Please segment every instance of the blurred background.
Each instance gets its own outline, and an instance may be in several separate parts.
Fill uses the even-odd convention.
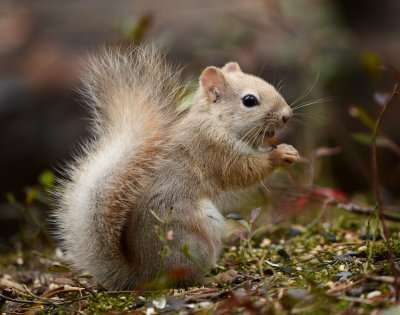
[[[40,181],[44,185],[51,180],[51,174],[42,171],[54,168],[71,158],[72,149],[87,136],[88,114],[76,89],[80,86],[79,73],[86,53],[97,49],[103,45],[130,45],[145,40],[154,42],[168,53],[168,60],[184,66],[184,77],[196,80],[202,68],[209,65],[223,66],[227,61],[237,60],[244,71],[259,75],[279,88],[288,102],[301,107],[288,127],[280,136],[281,140],[295,145],[304,157],[309,158],[317,147],[340,147],[342,151],[318,161],[315,166],[316,183],[338,188],[352,198],[373,202],[371,191],[370,149],[371,133],[369,125],[370,118],[374,121],[385,94],[393,90],[395,79],[392,74],[379,70],[377,65],[382,63],[400,69],[400,2],[395,0],[376,1],[372,0],[244,0],[196,1],[174,0],[152,1],[145,0],[93,1],[86,0],[54,1],[43,0],[29,1],[1,0],[0,5],[0,199],[0,244],[7,245],[18,230],[32,189]],[[384,134],[392,141],[391,147],[385,139],[379,142],[378,159],[384,202],[398,205],[400,188],[400,158],[395,143],[400,144],[400,100],[395,99],[383,121]],[[39,224],[47,214],[45,207],[36,204],[36,220]],[[23,200],[21,205],[16,205],[15,200]]]

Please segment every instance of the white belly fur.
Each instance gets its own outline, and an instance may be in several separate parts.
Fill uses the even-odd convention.
[[[201,211],[201,216],[204,221],[206,227],[210,233],[216,237],[219,242],[223,242],[222,241],[226,224],[224,218],[220,212],[211,200],[207,199],[201,199],[199,204]]]

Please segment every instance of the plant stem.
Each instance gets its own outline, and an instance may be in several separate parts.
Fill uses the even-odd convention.
[[[370,229],[371,225],[370,226],[371,216],[373,214],[371,214],[368,219],[367,223],[366,234],[366,248],[367,246],[366,255],[367,259],[364,268],[364,273],[367,273],[368,269],[372,270],[371,267],[372,249],[370,243],[371,243],[369,237],[370,233]]]
[[[166,256],[168,256],[170,252],[170,248],[169,248],[167,236],[169,225],[169,223],[172,212],[173,209],[171,208],[168,213],[166,219],[163,221],[159,218],[155,212],[151,211],[151,213],[156,219],[164,224],[163,229],[163,235],[160,239],[163,243],[163,249],[161,255],[161,262],[155,278],[152,282],[157,283],[160,277],[163,272],[164,265]]]
[[[385,222],[382,203],[379,186],[377,166],[376,147],[376,140],[380,127],[383,116],[389,105],[395,96],[398,95],[398,83],[396,83],[392,92],[380,111],[377,118],[374,131],[372,136],[371,153],[371,164],[374,188],[376,197],[377,209],[383,232],[386,241],[392,272],[395,279],[396,297],[396,301],[399,301],[400,291],[400,287],[399,276],[396,267],[395,259],[392,250],[390,242],[390,236]]]

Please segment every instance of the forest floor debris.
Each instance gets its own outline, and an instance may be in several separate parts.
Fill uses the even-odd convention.
[[[133,314],[266,314],[365,314],[387,312],[392,308],[395,315],[395,289],[384,241],[378,239],[373,250],[360,224],[360,218],[353,214],[345,213],[346,219],[337,220],[341,224],[318,224],[308,229],[301,226],[277,227],[270,231],[261,229],[250,241],[252,246],[247,245],[245,236],[229,242],[205,285],[183,289],[163,289],[148,291],[108,291],[98,286],[90,285],[90,275],[76,275],[62,261],[59,250],[33,251],[28,257],[18,253],[1,256],[0,291],[0,304],[3,313],[12,314],[26,313],[31,314],[75,313],[80,314],[106,313]],[[398,235],[394,233],[392,248],[397,262],[400,258]]]

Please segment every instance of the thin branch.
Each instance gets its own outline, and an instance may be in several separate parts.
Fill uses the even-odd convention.
[[[16,303],[27,304],[51,304],[47,302],[32,301],[30,300],[24,300],[16,299],[9,297],[6,296],[0,293],[0,298],[2,298],[2,299]]]
[[[39,301],[25,300],[17,299],[6,296],[0,293],[0,298],[11,302],[23,304],[42,305],[48,305],[62,308],[66,310],[71,311],[70,309],[64,307],[63,305],[66,304],[72,303],[89,298],[90,297],[89,295],[69,300],[63,301],[43,301],[37,300]]]
[[[386,225],[385,220],[380,192],[379,186],[377,165],[376,148],[376,140],[380,127],[383,116],[389,105],[395,96],[398,95],[398,83],[396,83],[393,90],[391,94],[380,111],[378,117],[376,121],[375,127],[372,138],[371,153],[371,163],[373,182],[376,197],[377,209],[383,232],[386,242],[392,273],[395,279],[396,297],[396,301],[399,301],[400,293],[400,279],[396,267],[395,259],[392,250],[390,242],[390,237],[389,232]]]
[[[346,290],[363,282],[368,279],[366,277],[358,280],[344,285],[340,285],[337,287],[331,289],[327,291],[327,294],[329,294],[341,291]]]
[[[338,208],[357,214],[368,215],[370,215],[376,211],[375,208],[371,207],[365,207],[352,203],[342,204],[344,203],[337,203],[335,206]],[[383,213],[383,217],[388,220],[399,222],[400,222],[400,216],[398,216],[386,213]]]

